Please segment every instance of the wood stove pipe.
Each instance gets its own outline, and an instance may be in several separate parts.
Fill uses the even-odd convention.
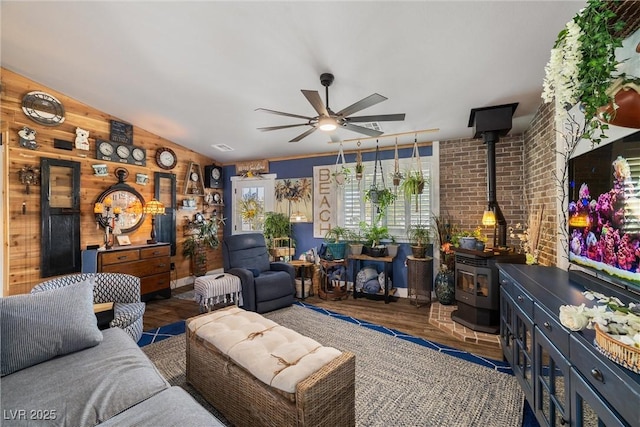
[[[506,246],[507,224],[506,220],[498,204],[496,194],[496,166],[495,145],[499,139],[499,131],[485,131],[482,133],[483,139],[487,147],[487,183],[488,205],[488,210],[493,211],[496,219],[496,232],[494,236],[494,246],[498,246],[502,247]]]

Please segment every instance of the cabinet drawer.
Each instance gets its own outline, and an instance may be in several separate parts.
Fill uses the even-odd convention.
[[[138,249],[134,249],[132,250],[127,250],[101,253],[100,258],[103,265],[107,265],[126,262],[133,261],[140,259],[140,253]]]
[[[170,289],[170,273],[166,273],[156,274],[151,276],[143,277],[141,280],[141,293],[142,295],[164,289]]]
[[[160,258],[154,258],[126,263],[108,265],[103,267],[103,272],[114,272],[130,274],[140,278],[160,273],[169,272],[170,270],[170,257],[162,257]]]
[[[580,340],[577,337],[571,336],[570,341],[570,353],[571,361],[585,379],[592,387],[596,389],[601,396],[605,397],[610,406],[631,424],[635,423],[640,417],[640,391],[636,388],[626,382],[616,371],[624,368],[617,368],[613,369],[608,366],[609,361],[598,353],[594,346],[587,346]]]
[[[165,245],[167,246],[162,246],[150,248],[145,248],[140,250],[141,254],[140,258],[145,259],[163,256],[170,256],[170,245]]]
[[[567,354],[569,353],[569,331],[563,327],[555,317],[550,315],[545,311],[536,303],[534,303],[534,319],[535,323],[539,328],[540,330],[562,353]]]
[[[518,285],[514,283],[510,295],[511,295],[516,306],[530,318],[528,319],[533,319],[533,306],[534,304],[532,298],[527,295]]]

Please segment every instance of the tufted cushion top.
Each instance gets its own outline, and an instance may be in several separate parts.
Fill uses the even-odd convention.
[[[250,312],[236,307],[231,307],[194,318],[188,323],[188,327],[199,338],[209,343],[264,383],[288,393],[295,393],[297,384],[314,373],[342,353],[337,349],[323,346],[314,340],[282,326],[254,312]]]

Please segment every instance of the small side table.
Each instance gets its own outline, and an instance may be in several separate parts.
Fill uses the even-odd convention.
[[[407,256],[407,272],[408,294],[411,303],[419,307],[433,302],[431,298],[433,278],[433,257],[417,258],[411,256]]]
[[[348,264],[346,259],[336,260],[327,260],[321,259],[320,262],[321,286],[319,292],[319,298],[327,300],[340,300],[344,297],[348,297],[347,282],[347,270]],[[339,276],[332,280],[329,276],[331,271],[338,268],[342,268],[342,272]]]
[[[306,299],[305,290],[305,286],[306,268],[315,265],[311,262],[300,260],[292,260],[288,262],[297,270],[295,271],[300,271],[301,287],[301,298],[302,300]],[[312,292],[309,293],[312,294]]]

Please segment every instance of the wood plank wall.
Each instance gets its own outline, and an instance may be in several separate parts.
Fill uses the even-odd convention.
[[[140,192],[147,202],[154,196],[153,172],[167,172],[158,167],[155,161],[155,152],[160,147],[170,147],[178,156],[178,164],[171,172],[176,175],[178,205],[182,204],[186,172],[190,161],[198,163],[202,169],[215,161],[135,126],[133,133],[133,144],[145,148],[147,153],[146,167],[95,160],[95,139],[109,140],[109,121],[113,119],[123,121],[2,67],[1,72],[1,114],[3,143],[7,154],[7,159],[2,172],[7,177],[6,242],[2,242],[5,248],[5,273],[8,279],[3,281],[3,292],[4,296],[29,292],[34,285],[42,281],[40,273],[40,185],[32,186],[29,195],[19,180],[19,171],[25,166],[39,167],[41,157],[75,161],[81,163],[81,249],[90,244],[103,244],[103,229],[97,229],[93,213],[93,205],[100,193],[118,181],[113,172],[117,166],[124,166],[130,174],[126,182]],[[52,127],[44,126],[29,119],[21,110],[21,101],[26,93],[38,90],[55,96],[63,105],[66,111],[64,124]],[[184,216],[193,217],[195,212],[204,211],[203,197],[196,197],[199,208],[195,211],[177,210],[177,251],[172,260],[177,268],[171,279],[182,279],[190,276],[190,262],[181,255],[181,248],[184,237],[182,231]],[[76,126],[90,132],[90,150],[61,150],[53,147],[53,138],[74,142]],[[35,151],[20,147],[18,132],[25,125],[37,131],[36,140],[39,146]],[[144,224],[129,236],[133,244],[144,244],[150,237],[152,219],[146,218]],[[208,269],[223,267],[220,249],[208,251]],[[95,176],[92,164],[107,163],[110,174],[106,177]],[[147,173],[150,182],[146,186],[135,184],[135,173]],[[218,234],[222,240],[222,226]]]

